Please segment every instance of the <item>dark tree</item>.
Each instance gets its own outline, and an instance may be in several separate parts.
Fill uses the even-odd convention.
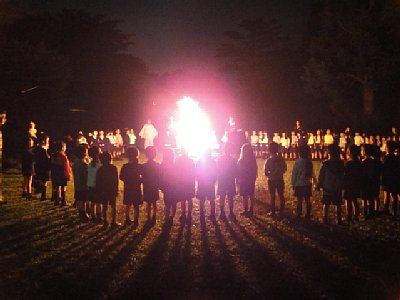
[[[324,105],[330,107],[330,111],[344,120],[358,116],[369,120],[377,110],[376,100],[381,101],[387,83],[393,81],[400,66],[399,45],[398,16],[391,0],[367,1],[354,0],[348,1],[340,0],[336,1],[318,1],[318,8],[310,44],[310,57],[306,67],[304,79],[306,84],[306,89]]]
[[[64,95],[57,101],[61,101],[65,119],[74,120],[65,125],[67,130],[92,127],[103,127],[126,126],[128,122],[134,118],[140,95],[140,81],[146,78],[147,68],[143,61],[135,57],[130,53],[133,35],[124,33],[119,29],[120,21],[106,20],[101,16],[94,16],[82,11],[64,10],[56,14],[29,15],[11,25],[8,31],[8,39],[13,39],[21,43],[23,42],[33,47],[42,47],[50,50],[65,58],[71,71],[71,76],[63,78],[68,81]],[[52,85],[41,85],[39,89],[42,97]]]
[[[234,84],[237,88],[242,109],[241,113],[245,113],[245,118],[252,121],[247,125],[259,127],[269,125],[275,128],[282,127],[282,115],[286,121],[290,118],[290,108],[297,97],[292,93],[294,84],[299,75],[295,61],[294,48],[284,34],[279,23],[275,20],[255,19],[257,20],[245,20],[240,23],[239,30],[226,32],[227,42],[221,45],[217,50],[217,57],[221,60],[222,70],[231,76]]]

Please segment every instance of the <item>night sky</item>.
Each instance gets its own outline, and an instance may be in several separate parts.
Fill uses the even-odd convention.
[[[215,57],[215,49],[223,40],[223,33],[228,30],[235,30],[242,19],[252,19],[261,17],[277,19],[283,26],[289,37],[295,42],[299,42],[307,21],[310,0],[264,0],[260,1],[226,0],[211,1],[207,0],[138,0],[134,1],[114,0],[25,0],[28,9],[33,12],[41,12],[48,11],[53,13],[63,9],[81,9],[91,13],[104,15],[108,19],[118,19],[123,20],[122,25],[124,32],[135,33],[133,53],[144,60],[149,67],[151,71],[161,73],[178,69],[202,71],[211,71],[217,68]]]

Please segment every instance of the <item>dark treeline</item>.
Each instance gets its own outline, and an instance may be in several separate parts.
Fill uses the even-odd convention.
[[[225,87],[218,89],[209,85],[219,81],[184,70],[163,74],[151,74],[142,59],[133,55],[135,35],[121,30],[119,21],[81,11],[65,10],[57,13],[32,14],[14,1],[1,1],[0,6],[0,108],[8,111],[8,123],[4,129],[10,131],[7,140],[19,140],[18,133],[24,134],[30,119],[54,136],[81,130],[131,127],[138,128],[147,117],[148,113],[156,114],[159,120],[167,119],[168,107],[184,94],[199,98],[231,100],[211,101],[210,106],[218,118],[225,118],[217,108],[229,105],[224,114],[234,113],[244,128],[270,128],[274,130],[289,128],[295,119],[302,119],[305,126],[312,128],[340,128],[346,127],[385,130],[396,124],[398,110],[400,49],[400,8],[396,0],[339,1],[309,1],[308,25],[301,37],[295,36],[281,25],[279,17],[262,16],[257,19],[237,20],[238,27],[221,34],[220,46],[215,50],[222,71],[214,77],[223,79]]]

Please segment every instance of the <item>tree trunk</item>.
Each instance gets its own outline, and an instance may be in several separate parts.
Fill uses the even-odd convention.
[[[368,84],[364,84],[363,87],[363,111],[364,115],[369,116],[370,116],[373,114],[374,110],[374,91],[372,87]]]

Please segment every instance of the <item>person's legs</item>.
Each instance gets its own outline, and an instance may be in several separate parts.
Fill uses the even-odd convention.
[[[157,203],[155,200],[152,204],[152,208],[153,212],[152,217],[152,221],[154,222],[156,221],[157,207]]]
[[[384,191],[384,213],[388,215],[389,214],[390,214],[389,210],[390,200],[391,193],[388,191]]]
[[[60,187],[61,193],[61,204],[62,206],[66,206],[67,205],[66,200],[66,190],[67,186],[62,186]]]
[[[46,186],[47,186],[46,182],[40,181],[40,186],[41,198],[39,199],[43,200],[46,200]]]
[[[215,219],[215,210],[216,212],[215,205],[215,198],[212,196],[211,195],[209,199],[210,203],[210,217],[213,219]]]
[[[134,226],[136,227],[138,226],[139,214],[139,205],[135,205],[134,203],[133,207],[134,215]]]
[[[270,197],[271,211],[272,215],[275,215],[276,206],[275,195],[275,190],[270,190]]]
[[[392,202],[393,215],[397,216],[398,212],[398,201],[399,195],[397,193],[393,193],[393,204]]]
[[[251,217],[254,213],[254,195],[250,195],[250,204],[249,213]]]
[[[340,204],[336,205],[337,207],[337,221],[338,225],[342,224],[342,206]]]
[[[357,223],[359,221],[360,209],[359,205],[358,200],[356,197],[353,201],[354,209],[354,219]]]
[[[147,217],[147,221],[150,221],[151,217],[151,204],[150,202],[146,202],[146,209]]]
[[[283,215],[285,206],[284,189],[284,182],[282,181],[279,185],[277,190],[280,202],[280,214]]]
[[[225,200],[226,196],[221,194],[219,198],[220,210],[220,216],[223,217],[225,216]]]
[[[131,223],[130,214],[131,204],[127,204],[126,206],[125,204],[125,224],[128,225]]]
[[[301,217],[302,213],[302,205],[303,197],[299,196],[295,197],[297,198],[296,216],[299,218]]]
[[[107,202],[103,204],[102,205],[102,216],[104,225],[106,225],[106,227],[109,223],[108,222],[108,204]]]
[[[346,206],[347,216],[347,220],[348,222],[352,222],[353,220],[353,199],[347,199],[345,200]]]
[[[229,216],[233,217],[234,215],[234,197],[232,195],[228,195],[228,199],[229,211],[229,213],[230,211]]]
[[[323,222],[327,224],[329,219],[329,213],[330,205],[328,204],[324,204],[323,207]]]
[[[362,199],[363,203],[363,208],[364,218],[367,219],[369,218],[368,211],[368,200],[366,199]]]
[[[242,196],[243,208],[244,212],[243,213],[244,215],[248,213],[248,196]]]
[[[311,198],[307,196],[306,198],[305,196],[306,208],[306,218],[309,219],[311,218],[311,214],[312,208]]]

